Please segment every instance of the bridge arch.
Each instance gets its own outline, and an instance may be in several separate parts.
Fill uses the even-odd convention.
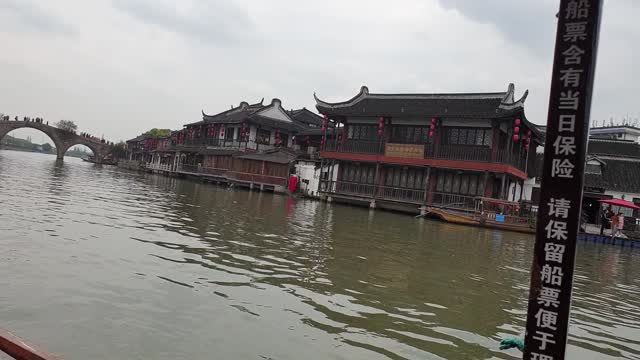
[[[94,155],[96,162],[101,162],[104,157],[108,154],[109,150],[108,145],[90,138],[85,137],[42,123],[31,121],[4,121],[0,120],[0,140],[9,132],[17,129],[26,128],[30,128],[39,130],[48,136],[53,142],[56,149],[58,160],[63,160],[66,151],[71,147],[77,145],[84,145],[91,149]]]

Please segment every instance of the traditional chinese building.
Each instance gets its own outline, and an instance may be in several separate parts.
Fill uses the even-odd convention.
[[[317,152],[323,133],[321,129],[323,118],[306,109],[288,110],[283,109],[280,99],[273,99],[270,104],[241,102],[238,106],[217,114],[211,115],[202,112],[202,121],[186,124],[182,130],[172,134],[169,150],[175,153],[175,168],[183,173],[196,174],[204,174],[217,180],[233,182],[238,185],[255,186],[270,189],[281,189],[286,185],[292,163],[297,158],[308,157]]]
[[[621,198],[635,203],[640,206],[640,146],[635,139],[623,140],[618,140],[618,136],[604,138],[602,133],[590,136],[585,171],[583,197],[582,203],[584,222],[600,225],[599,211],[600,207],[599,199]],[[540,181],[543,159],[542,154],[538,154],[535,169],[536,182],[534,186],[532,200],[534,204],[538,203],[540,195]],[[622,208],[620,210],[625,216],[639,218],[640,212]],[[633,225],[636,221],[628,221],[626,225]]]
[[[424,206],[472,208],[478,197],[518,201],[527,198],[522,185],[528,177],[528,163],[535,163],[535,148],[542,140],[540,132],[526,117],[524,107],[527,91],[519,100],[514,98],[514,87],[511,83],[506,92],[441,94],[373,94],[364,86],[353,98],[340,102],[331,103],[315,98],[318,111],[340,130],[337,136],[328,137],[320,154],[324,163],[320,191],[333,200],[352,202],[401,210],[417,211]]]
[[[141,135],[126,141],[128,155],[128,159],[132,161],[147,162],[151,160],[150,152],[152,149],[152,145],[151,136],[147,134],[141,134]]]

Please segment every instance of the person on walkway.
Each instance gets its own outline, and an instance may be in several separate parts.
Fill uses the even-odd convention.
[[[619,212],[613,216],[612,221],[612,227],[611,225],[612,231],[611,238],[614,239],[617,235],[621,233],[624,226],[624,215],[621,213],[623,212]]]
[[[615,214],[614,213],[611,217],[611,238],[614,239],[618,230],[619,218],[619,216]]]
[[[609,205],[606,209],[602,206],[600,213],[601,218],[601,222],[600,235],[604,235],[604,231],[606,228],[610,228],[611,220],[612,215],[613,217],[613,212],[611,209],[611,205]]]

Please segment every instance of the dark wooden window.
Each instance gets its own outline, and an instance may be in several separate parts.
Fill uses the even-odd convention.
[[[436,187],[436,192],[442,192],[472,196],[482,196],[484,193],[484,189],[483,176],[475,174],[461,174],[449,172],[442,172],[437,174]]]
[[[443,141],[445,145],[461,145],[484,146],[491,147],[493,132],[491,128],[453,128],[455,127],[447,128],[445,126]]]
[[[225,129],[224,139],[228,141],[230,141],[234,139],[235,130],[236,130],[235,128],[231,127]]]
[[[377,125],[364,125],[350,124],[347,128],[347,135],[348,139],[359,140],[367,140],[371,141],[377,139]]]
[[[444,183],[445,177],[444,179],[444,174],[440,174],[437,176],[437,180],[436,191],[439,192],[444,192]]]
[[[375,167],[371,165],[367,164],[362,164],[358,165],[354,164],[344,164],[343,167],[341,181],[351,182],[365,184],[373,184],[375,176]]]
[[[280,133],[280,145],[283,147],[287,147],[288,143],[288,134],[286,134]]]
[[[268,145],[270,144],[271,132],[268,130],[262,129],[258,129],[256,137],[256,143],[261,144]]]
[[[422,144],[427,143],[429,138],[428,135],[429,129],[428,127],[406,126],[393,126],[391,129],[391,142],[395,143],[416,144]]]

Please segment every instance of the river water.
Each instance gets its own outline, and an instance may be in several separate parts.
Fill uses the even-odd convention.
[[[515,359],[519,351],[498,351],[497,341],[504,336],[523,336],[533,236],[459,226],[392,213],[298,199],[266,193],[230,190],[212,185],[97,166],[71,158],[57,165],[53,156],[0,150],[0,326],[65,359]],[[571,359],[640,359],[640,250],[600,244],[579,243],[569,351]]]

